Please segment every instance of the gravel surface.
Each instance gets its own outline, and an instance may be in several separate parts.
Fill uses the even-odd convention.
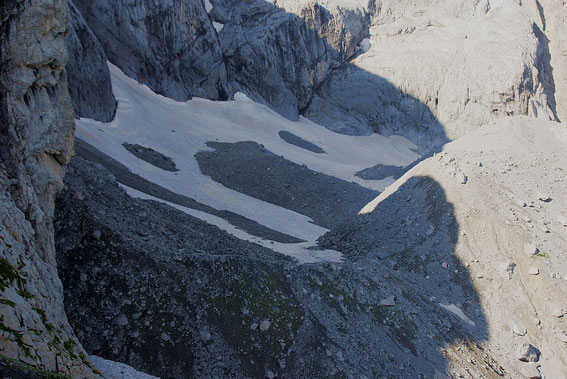
[[[338,224],[348,217],[356,215],[363,206],[376,197],[379,193],[356,184],[313,171],[303,165],[299,165],[267,151],[263,146],[253,142],[224,143],[210,142],[207,145],[217,150],[213,152],[200,152],[195,155],[203,173],[218,182],[229,188],[259,199],[294,211],[312,218],[316,224],[328,228]]]
[[[175,162],[169,157],[151,148],[146,147],[136,144],[123,143],[122,145],[135,156],[153,165],[166,171],[174,172],[179,171],[176,167]]]
[[[77,138],[75,144],[75,148],[77,155],[96,163],[100,164],[108,170],[115,177],[118,182],[142,192],[160,199],[186,207],[206,212],[217,216],[255,236],[283,243],[290,243],[303,242],[300,239],[268,228],[254,221],[230,211],[224,210],[219,210],[201,203],[193,199],[183,195],[178,194],[159,185],[151,182],[129,171],[124,165],[103,153],[97,149],[83,141]]]

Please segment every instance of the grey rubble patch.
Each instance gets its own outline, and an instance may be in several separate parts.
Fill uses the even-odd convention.
[[[377,164],[377,165],[358,171],[355,175],[365,180],[382,180],[391,176],[393,179],[397,179],[403,175],[407,171],[405,167],[390,165]]]
[[[397,179],[399,178],[408,171],[424,159],[425,158],[421,158],[416,160],[410,164],[406,166],[400,166],[379,164],[359,171],[354,174],[364,180],[382,180],[392,176],[393,179]]]
[[[169,157],[151,148],[146,147],[136,144],[123,143],[122,146],[135,156],[163,170],[173,172],[179,171],[176,166],[174,161]]]
[[[290,132],[286,131],[280,131],[278,134],[280,138],[282,138],[285,142],[315,153],[326,153],[323,149],[313,143],[303,139],[300,137]]]
[[[203,174],[208,175],[214,180],[229,188],[255,198],[283,207],[312,218],[316,224],[325,227],[336,225],[349,217],[356,215],[363,206],[376,197],[380,193],[354,183],[313,171],[303,165],[299,165],[267,151],[264,147],[254,142],[227,143],[207,142],[208,146],[217,150],[212,152],[201,151],[195,155]]]
[[[118,182],[159,199],[189,208],[198,210],[223,218],[231,224],[255,236],[283,243],[293,243],[304,242],[303,240],[274,230],[262,225],[255,221],[230,211],[216,209],[201,203],[189,197],[178,194],[163,187],[147,180],[129,171],[124,165],[105,154],[83,140],[75,138],[75,148],[77,155],[92,162],[98,163],[113,174]]]

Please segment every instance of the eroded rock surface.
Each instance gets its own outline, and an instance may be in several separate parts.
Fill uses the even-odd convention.
[[[155,92],[180,101],[184,101],[193,96],[219,100],[227,99],[232,93],[227,85],[227,75],[222,52],[215,31],[201,0],[172,0],[155,2],[150,0],[121,2],[74,0],[73,1],[102,45],[109,60],[120,68],[129,76],[148,86]]]
[[[79,11],[71,0],[67,0],[70,14],[69,30],[66,37],[69,59],[66,69],[68,77],[68,86],[76,117],[85,117],[104,122],[111,122],[116,110],[117,102],[113,95],[110,74],[107,64],[107,58],[102,46],[85,21]]]
[[[0,29],[0,176],[0,309],[1,331],[0,335],[1,355],[51,371],[59,371],[69,375],[92,376],[84,351],[79,345],[67,320],[63,307],[63,289],[57,274],[52,221],[55,195],[63,186],[64,165],[72,153],[72,141],[74,129],[73,112],[67,89],[67,79],[64,69],[67,59],[65,36],[69,19],[64,0],[43,0],[30,2],[6,1],[0,7],[1,20]]]
[[[513,115],[524,115],[553,120],[557,120],[555,92],[549,53],[549,36],[545,34],[535,2],[524,2],[521,6],[511,1],[491,5],[486,2],[461,2],[435,1],[417,4],[408,1],[388,2],[380,3],[373,15],[367,51],[331,74],[316,91],[315,99],[305,111],[306,116],[340,132],[395,134],[405,135],[422,147],[439,145],[450,139],[459,137],[482,125],[502,117]],[[556,46],[561,46],[562,35],[557,34]],[[556,18],[565,17],[563,12],[554,12]],[[561,22],[556,22],[556,27],[561,28]]]

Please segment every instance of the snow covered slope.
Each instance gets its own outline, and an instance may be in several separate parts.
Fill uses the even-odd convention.
[[[152,182],[209,206],[233,212],[248,218],[277,231],[308,241],[309,243],[279,250],[300,258],[298,248],[313,259],[314,251],[303,250],[327,230],[315,224],[308,217],[272,204],[250,197],[225,187],[201,173],[194,154],[203,150],[212,150],[205,145],[209,141],[227,142],[250,141],[257,142],[273,153],[301,165],[306,165],[309,169],[381,191],[392,180],[366,181],[354,175],[357,171],[379,164],[405,166],[420,157],[413,151],[416,147],[403,137],[394,136],[387,138],[379,135],[363,136],[349,136],[338,134],[305,119],[294,122],[287,120],[268,108],[252,101],[238,93],[235,101],[217,102],[196,98],[186,102],[178,102],[155,94],[149,89],[124,75],[117,67],[110,65],[114,93],[119,102],[116,117],[111,123],[103,123],[88,119],[80,119],[77,123],[77,136],[123,164],[134,173]],[[163,170],[136,157],[123,147],[122,143],[137,144],[167,154],[174,162],[179,171],[173,172]],[[325,150],[324,154],[314,152],[286,142],[278,134],[284,130]],[[200,213],[198,217],[234,233],[224,222]],[[240,237],[253,240],[252,236],[244,236],[239,232]],[[271,248],[278,245],[268,242]],[[327,256],[337,257],[336,253]]]

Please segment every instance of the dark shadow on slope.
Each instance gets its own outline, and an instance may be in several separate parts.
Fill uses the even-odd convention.
[[[355,175],[365,180],[382,180],[391,177],[394,179],[398,179],[404,174],[423,160],[428,158],[430,156],[426,156],[416,160],[410,164],[406,166],[401,166],[387,165],[379,164],[359,171],[355,173]]]
[[[557,122],[561,122],[557,114],[557,106],[555,98],[555,83],[553,73],[553,68],[551,64],[551,55],[549,49],[549,40],[544,32],[542,32],[535,22],[532,27],[535,36],[540,42],[538,45],[538,49],[536,53],[537,59],[534,63],[538,69],[538,79],[543,87],[543,91],[547,98],[548,105],[553,113],[553,116]],[[545,25],[545,17],[541,5],[537,2],[538,7],[541,15],[543,24]]]
[[[151,148],[150,148],[136,144],[123,143],[122,146],[135,156],[163,170],[173,172],[179,171],[173,159]]]
[[[447,319],[458,321],[464,334],[457,333],[453,336],[458,340],[465,336],[472,341],[479,342],[489,338],[486,320],[481,308],[479,299],[471,280],[468,270],[454,253],[459,236],[459,226],[455,218],[453,205],[447,201],[444,191],[436,181],[429,177],[412,177],[393,194],[379,204],[373,212],[355,217],[321,237],[318,244],[323,248],[335,249],[344,253],[349,261],[377,268],[382,273],[401,283],[406,292],[414,294],[433,307],[443,311]],[[438,343],[439,347],[455,342],[451,333],[446,333]],[[456,310],[460,309],[470,320],[464,320],[449,311],[443,310],[443,306]]]

